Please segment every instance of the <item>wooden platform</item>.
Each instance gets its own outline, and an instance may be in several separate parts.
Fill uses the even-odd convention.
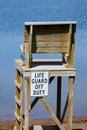
[[[21,70],[21,73],[26,77],[27,75],[28,77],[31,71],[48,71],[50,74],[50,76],[76,76],[76,69],[75,68],[71,68],[67,67],[67,65],[62,63],[62,61],[60,61],[57,59],[47,59],[43,60],[37,59],[33,60],[32,65],[32,67],[28,69],[26,69],[26,68],[23,61],[20,59],[16,59],[15,62],[16,67],[20,72]],[[29,73],[27,73],[28,71]]]

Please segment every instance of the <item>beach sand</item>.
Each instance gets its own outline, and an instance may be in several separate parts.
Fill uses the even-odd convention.
[[[30,121],[30,130],[33,130],[34,127],[34,130],[49,130],[47,129],[51,130],[55,130],[55,125],[52,120],[53,119],[42,119],[40,120],[41,119],[35,120]],[[82,116],[80,117],[74,117],[73,120],[73,130],[87,130],[87,117]],[[13,130],[14,129],[15,121],[0,121],[0,130]],[[67,128],[67,124],[65,119],[64,124],[65,128]]]

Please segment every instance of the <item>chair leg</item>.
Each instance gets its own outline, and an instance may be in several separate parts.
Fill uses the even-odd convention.
[[[75,77],[69,77],[69,82],[68,95],[68,130],[72,130],[72,118],[73,104],[73,91],[74,81]]]

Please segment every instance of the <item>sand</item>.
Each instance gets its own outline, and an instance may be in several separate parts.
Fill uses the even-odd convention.
[[[31,125],[30,130],[33,130],[34,127],[34,130],[49,130],[47,129],[52,130],[56,129],[55,128],[55,125],[52,120],[53,119],[43,119],[39,120],[34,120],[30,121],[30,127]],[[73,130],[87,130],[87,117],[82,116],[80,117],[74,117],[73,120]],[[0,130],[13,130],[15,122],[16,121],[0,121]],[[67,124],[65,119],[64,124],[65,128],[67,128]]]

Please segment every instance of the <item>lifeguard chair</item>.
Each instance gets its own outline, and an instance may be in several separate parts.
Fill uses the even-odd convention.
[[[24,129],[25,130],[29,130],[29,120],[30,122],[29,114],[32,109],[39,100],[42,102],[52,117],[53,120],[56,124],[60,130],[65,130],[64,125],[63,127],[63,122],[67,108],[68,108],[68,123],[67,121],[68,126],[68,130],[72,130],[72,117],[73,97],[73,89],[74,81],[76,74],[76,70],[74,67],[74,54],[75,40],[76,26],[76,22],[25,22],[24,25],[24,42],[22,46],[21,44],[21,49],[25,59],[24,61],[21,59],[17,59],[15,60],[16,70],[16,78],[15,82],[16,86],[16,97],[15,95],[16,106],[15,115],[16,119],[15,126],[14,130],[20,130]],[[44,96],[36,96],[33,102],[30,105],[30,100],[31,92],[30,94],[31,74],[34,72],[47,72],[49,75],[49,83],[48,81],[49,85],[56,75],[58,81],[57,86],[57,102],[56,106],[57,110],[56,111],[56,116],[44,98]],[[62,115],[61,112],[61,82],[62,76],[67,76],[68,78],[68,92],[67,97],[63,111]],[[54,53],[61,54],[61,59],[42,59],[34,59],[32,54],[34,53]],[[25,91],[25,96],[24,100],[25,104],[23,107],[23,91]],[[22,111],[24,106],[24,112]]]

